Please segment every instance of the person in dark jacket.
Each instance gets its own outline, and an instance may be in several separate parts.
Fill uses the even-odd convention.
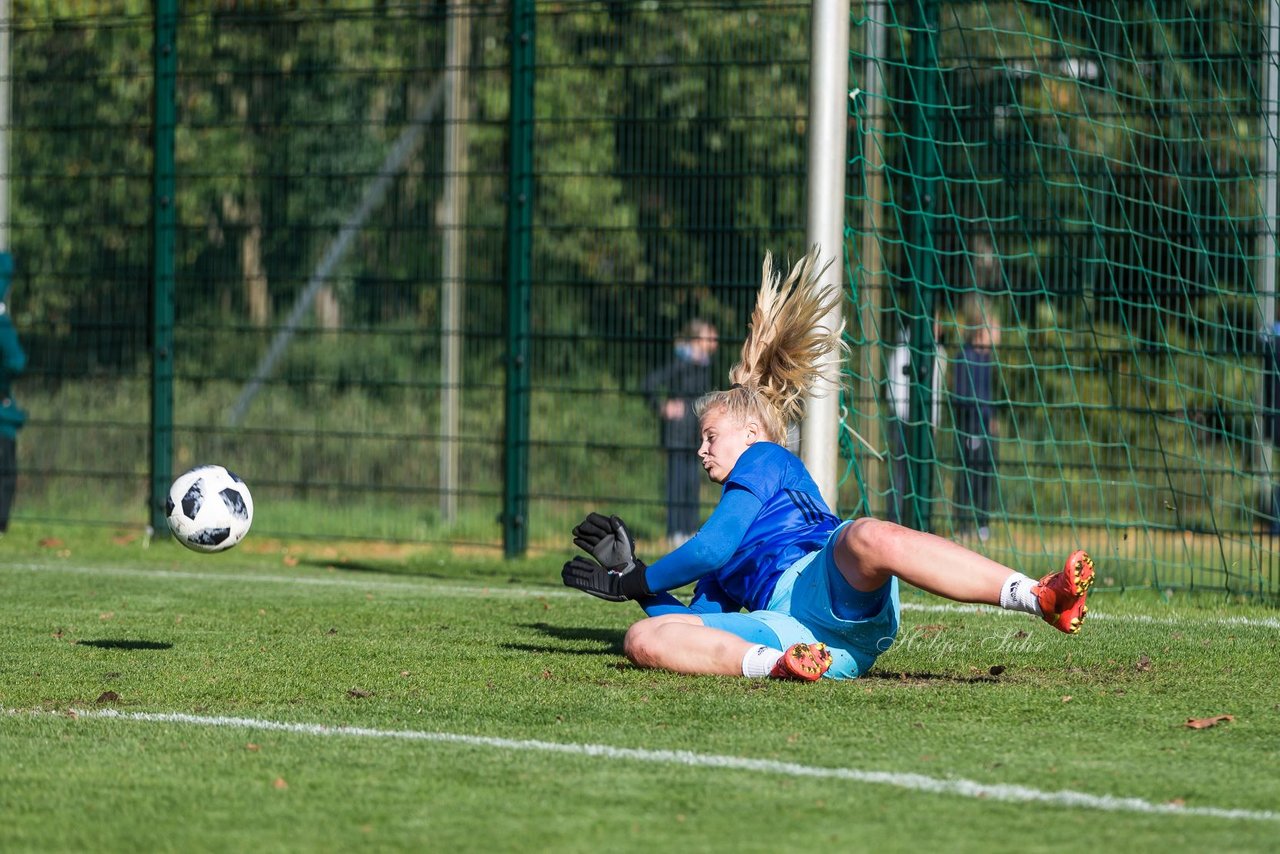
[[[688,323],[675,343],[674,359],[651,374],[643,382],[644,395],[661,421],[661,443],[667,455],[666,497],[667,509],[667,537],[673,547],[683,544],[699,527],[699,497],[704,475],[697,453],[700,442],[699,420],[692,406],[697,399],[712,389],[711,361],[718,345],[717,329],[710,323],[699,318]]]
[[[990,503],[996,462],[993,438],[996,433],[994,410],[996,364],[994,350],[1000,340],[1000,323],[992,316],[971,318],[959,358],[954,364],[953,411],[959,463],[957,505],[962,520],[959,527],[962,531],[975,527],[980,540],[985,541],[989,538]]]
[[[1270,442],[1273,449],[1280,449],[1280,323],[1273,323],[1269,334],[1264,333],[1262,342],[1264,394],[1263,428],[1266,440]],[[1274,471],[1274,461],[1280,461],[1280,454],[1273,459],[1272,483],[1269,512],[1269,533],[1273,536],[1280,536],[1280,481]]]
[[[28,359],[21,346],[8,309],[8,294],[12,273],[12,259],[8,253],[0,253],[0,534],[7,531],[17,481],[16,440],[18,432],[25,422],[26,414],[14,401],[11,387],[12,379],[24,371]]]

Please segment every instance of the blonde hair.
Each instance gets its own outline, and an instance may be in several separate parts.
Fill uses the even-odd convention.
[[[803,417],[805,400],[822,376],[822,369],[829,356],[846,348],[839,329],[829,329],[821,324],[825,316],[838,305],[842,295],[837,287],[823,286],[819,279],[830,263],[819,267],[816,247],[794,265],[784,280],[774,268],[772,254],[766,253],[763,264],[762,281],[740,360],[730,371],[730,389],[708,393],[694,404],[698,417],[712,409],[722,408],[741,422],[755,418],[767,440],[784,443],[790,427]]]

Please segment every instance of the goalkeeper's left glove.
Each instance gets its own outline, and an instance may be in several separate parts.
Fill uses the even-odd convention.
[[[618,602],[634,599],[642,599],[653,595],[645,579],[645,565],[637,558],[633,558],[634,566],[625,573],[616,573],[588,558],[577,556],[566,563],[561,571],[564,585],[582,590],[601,599]]]
[[[592,512],[573,530],[574,543],[592,555],[599,564],[614,573],[621,574],[632,572],[638,565],[642,570],[644,565],[635,555],[635,542],[622,520],[616,515],[607,517],[600,513]]]

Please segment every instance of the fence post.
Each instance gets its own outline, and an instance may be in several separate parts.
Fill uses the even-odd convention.
[[[151,295],[151,422],[150,426],[151,468],[149,525],[158,533],[166,530],[165,502],[172,479],[173,389],[173,344],[176,216],[175,189],[176,74],[177,66],[177,0],[156,0],[154,24],[154,109],[152,199],[152,241],[153,249]]]
[[[512,3],[509,132],[509,186],[507,202],[507,344],[505,402],[503,540],[507,558],[524,554],[528,535],[528,490],[530,382],[529,347],[530,332],[533,189],[532,170],[534,90],[534,43],[535,9],[533,0],[516,0]]]

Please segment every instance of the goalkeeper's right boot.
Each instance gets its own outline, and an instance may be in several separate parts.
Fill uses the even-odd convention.
[[[770,674],[770,678],[816,681],[830,668],[832,661],[831,654],[822,642],[811,644],[800,642],[794,644],[783,652],[782,656],[774,666]]]
[[[1082,550],[1075,550],[1068,558],[1062,571],[1044,576],[1034,591],[1039,602],[1046,622],[1065,633],[1076,633],[1087,615],[1086,599],[1088,590],[1094,579],[1095,572],[1093,560]]]

